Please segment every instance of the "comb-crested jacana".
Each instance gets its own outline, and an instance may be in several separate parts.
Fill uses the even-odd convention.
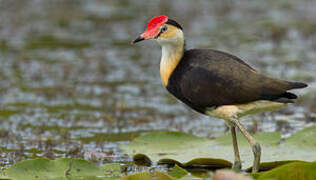
[[[132,42],[135,43],[144,40],[155,40],[162,46],[162,54],[160,64],[160,73],[163,84],[170,93],[193,109],[203,114],[223,119],[231,129],[235,160],[233,168],[241,168],[241,164],[236,135],[235,127],[238,127],[240,131],[250,143],[254,155],[253,172],[258,172],[261,154],[261,148],[258,142],[252,137],[238,120],[241,116],[280,108],[289,103],[293,103],[293,99],[298,97],[287,90],[308,87],[305,83],[280,80],[269,77],[261,74],[237,57],[224,52],[210,49],[194,49],[186,50],[184,46],[184,37],[182,27],[175,21],[165,16],[158,16],[150,20],[145,31],[136,39]]]

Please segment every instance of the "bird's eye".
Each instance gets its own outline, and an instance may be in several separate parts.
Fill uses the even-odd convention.
[[[161,29],[161,32],[163,32],[167,31],[168,27],[167,26],[163,26]]]

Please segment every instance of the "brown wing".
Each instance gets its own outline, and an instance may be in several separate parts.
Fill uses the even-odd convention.
[[[246,63],[234,56],[218,51],[206,49],[197,49],[186,51],[182,60],[183,60],[188,68],[183,73],[179,84],[182,94],[188,101],[196,106],[202,107],[206,107],[224,105],[245,103],[261,99],[268,100],[274,100],[279,98],[289,89],[293,88],[290,82],[275,79],[262,75],[258,73]]]

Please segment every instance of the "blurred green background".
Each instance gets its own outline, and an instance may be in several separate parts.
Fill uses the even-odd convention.
[[[316,0],[268,0],[264,1],[254,0],[243,0],[235,1],[229,0],[207,1],[197,0],[193,1],[175,0],[150,1],[142,0],[21,0],[17,1],[0,0],[0,159],[0,167],[6,167],[19,160],[37,157],[64,157],[70,155],[96,161],[101,164],[105,162],[131,161],[130,157],[120,153],[118,145],[126,143],[142,132],[164,129],[180,131],[211,138],[222,134],[227,130],[223,121],[197,114],[169,95],[162,85],[159,74],[160,47],[151,41],[133,45],[129,44],[144,30],[146,24],[153,16],[166,15],[180,23],[184,29],[187,48],[212,48],[228,52],[242,58],[260,72],[277,78],[307,82],[310,87],[294,92],[301,96],[296,104],[273,113],[266,113],[245,118],[243,122],[251,132],[272,131],[282,131],[283,138],[316,122]]]

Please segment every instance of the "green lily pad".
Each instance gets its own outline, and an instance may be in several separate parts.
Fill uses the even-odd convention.
[[[177,180],[178,178],[173,177],[167,174],[163,173],[159,171],[155,171],[155,175],[157,180]]]
[[[176,165],[181,166],[182,166],[184,165],[180,162],[173,159],[165,158],[166,159],[161,159],[157,162],[159,166],[160,165],[168,165],[168,167],[172,167]]]
[[[313,126],[306,128],[300,131],[299,131],[288,138],[286,139],[285,144],[288,145],[293,145],[298,146],[301,148],[312,148],[316,149],[316,126]]]
[[[214,170],[212,169],[226,168],[230,168],[232,165],[232,163],[228,161],[221,159],[202,158],[201,158],[196,158],[184,164],[184,167],[187,168],[197,168],[210,169]]]
[[[172,149],[187,148],[194,147],[194,145],[198,145],[206,141],[206,139],[191,135],[179,132],[178,132],[159,131],[161,132],[154,132],[146,134],[147,135],[140,136],[134,139],[128,146],[138,149],[140,145],[141,146],[145,146],[145,148],[149,148],[154,149],[159,148],[157,149],[168,150]]]
[[[207,145],[212,146],[216,146],[216,143],[205,138],[202,138],[195,136],[179,132],[170,132],[162,131],[160,132],[154,132],[143,135],[136,138],[128,144],[124,144],[120,146],[123,152],[124,153],[132,155],[137,154],[146,154],[152,161],[157,162],[162,159],[174,159],[181,163],[187,162],[195,158],[202,158],[200,157],[211,158],[209,151],[204,150],[209,148],[203,148]],[[211,146],[209,149],[211,150]]]
[[[122,172],[121,165],[117,163],[109,163],[105,164],[99,167],[104,171],[104,175],[107,177],[117,177],[121,175],[121,170]]]
[[[12,180],[12,178],[5,176],[0,176],[0,180]]]
[[[260,167],[259,171],[267,171],[275,168],[289,163],[298,162],[305,162],[305,161],[289,160],[285,161],[281,161],[267,162],[260,163]],[[251,172],[252,168],[253,167],[250,167],[246,169],[246,172]]]
[[[173,177],[177,178],[181,178],[187,175],[188,173],[186,170],[177,165],[176,164],[173,168],[168,174]]]
[[[139,154],[145,154],[153,162],[168,164],[173,167],[176,164],[185,169],[185,163],[195,159],[205,158],[213,161],[208,163],[213,165],[220,164],[220,161],[214,161],[217,159],[230,162],[234,161],[234,157],[233,148],[231,142],[231,136],[230,134],[219,137],[214,140],[199,137],[179,132],[173,132],[162,131],[158,132],[153,132],[137,137],[128,144],[120,145],[122,152],[130,155]],[[260,133],[255,135],[262,148],[262,155],[261,162],[269,162],[282,161],[291,159],[305,161],[316,161],[316,152],[314,148],[306,148],[302,149],[294,144],[280,144],[280,132],[266,132],[264,133]],[[251,166],[253,161],[253,153],[248,143],[240,133],[238,136],[239,145],[239,149],[243,167],[246,168]],[[226,168],[229,163],[224,164]],[[311,133],[309,129],[306,133]]]
[[[175,178],[169,175],[159,171],[154,171],[156,172],[152,175],[151,173],[147,172],[142,172],[136,173],[126,176],[123,177],[119,180],[154,180],[152,179],[161,180],[177,180],[177,178]],[[155,176],[154,178],[152,177]]]
[[[107,164],[100,167],[93,163],[85,160],[79,159],[59,158],[61,159],[52,160],[44,158],[40,158],[38,159],[34,159],[22,161],[15,164],[11,166],[5,170],[5,175],[13,179],[22,179],[26,180],[30,179],[65,179],[74,178],[97,179],[105,179],[110,177],[114,177],[121,173],[121,170],[118,164]]]
[[[280,132],[263,132],[261,133],[255,134],[254,137],[256,140],[262,144],[267,145],[277,145],[279,144],[281,139],[281,135]],[[232,138],[231,133],[228,133],[228,134],[221,136],[215,139],[220,145],[232,145]],[[249,146],[249,144],[248,142],[240,132],[237,133],[237,137],[238,145],[241,146]]]
[[[143,154],[137,154],[133,156],[133,161],[135,165],[142,166],[151,166],[152,164],[151,160],[150,159],[150,158]]]
[[[126,176],[123,177],[119,180],[152,180],[152,177],[150,173],[148,172],[138,172],[140,173],[136,173]]]
[[[315,180],[316,178],[316,170],[315,172],[316,166],[316,162],[311,162],[313,163],[307,162],[292,162],[294,163],[289,163],[271,170],[266,172],[260,173],[258,179],[259,180],[273,179],[274,180],[283,180],[287,179],[296,180]]]
[[[158,161],[158,164],[168,165],[170,167],[176,166],[176,165],[191,171],[191,169],[205,169],[214,170],[222,168],[230,168],[232,165],[232,163],[228,161],[221,159],[203,158],[195,158],[197,159],[193,159],[188,162],[184,163],[182,163],[173,159],[162,159]]]

